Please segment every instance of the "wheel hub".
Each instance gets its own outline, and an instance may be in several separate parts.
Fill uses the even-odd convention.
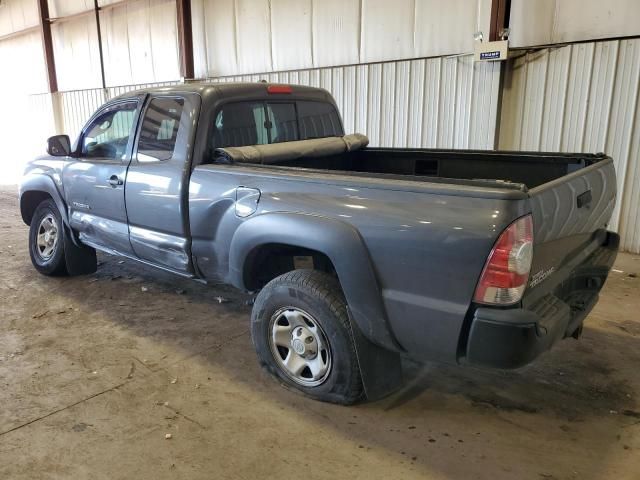
[[[36,245],[37,243],[37,254],[44,260],[48,260],[53,254],[57,245],[59,236],[58,235],[58,226],[56,218],[51,214],[47,214],[40,222],[38,228]]]
[[[292,349],[299,355],[308,359],[313,359],[317,355],[318,347],[318,340],[315,335],[308,328],[302,327],[298,327],[293,330],[291,344]]]
[[[297,308],[290,307],[280,309],[273,314],[270,321],[271,336],[269,340],[270,348],[278,367],[290,378],[297,383],[306,386],[317,386],[324,382],[328,376],[331,368],[331,351],[326,335],[316,320],[309,314]]]

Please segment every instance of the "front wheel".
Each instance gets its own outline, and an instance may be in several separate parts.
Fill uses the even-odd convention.
[[[312,270],[294,270],[278,277],[267,284],[258,295],[254,304],[251,323],[252,339],[261,364],[264,368],[288,387],[295,389],[317,400],[342,404],[352,404],[363,398],[363,388],[345,300],[337,280],[323,272]]]
[[[47,275],[61,275],[66,274],[66,267],[64,253],[64,231],[61,217],[55,202],[51,199],[47,199],[40,203],[35,211],[30,224],[29,239],[29,247],[31,260],[35,268],[41,273]]]

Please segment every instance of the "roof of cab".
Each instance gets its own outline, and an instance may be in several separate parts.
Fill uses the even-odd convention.
[[[195,82],[190,83],[144,88],[127,92],[115,97],[115,99],[128,98],[138,94],[152,93],[172,94],[182,92],[198,93],[203,99],[210,97],[239,97],[246,96],[259,97],[271,95],[267,91],[267,87],[274,84],[263,82],[256,82],[252,83],[244,82],[224,82],[216,83]],[[282,96],[287,95],[322,98],[323,100],[329,98],[333,100],[327,91],[321,88],[311,87],[299,85],[288,85],[292,87],[292,94],[272,94],[275,96]]]

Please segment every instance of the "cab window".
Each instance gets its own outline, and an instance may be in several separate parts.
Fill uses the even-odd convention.
[[[131,133],[137,107],[137,101],[118,103],[108,107],[96,117],[92,121],[85,129],[81,145],[82,157],[120,160],[125,157],[127,144]]]
[[[309,101],[287,102],[267,102],[257,101],[229,103],[223,106],[216,115],[213,127],[214,131],[210,145],[215,148],[268,144],[332,136],[343,135],[342,125],[338,113],[332,104],[324,102]]]
[[[217,114],[215,120],[215,128],[213,142],[215,148],[219,148],[237,146],[265,144],[269,143],[268,132],[266,127],[267,121],[263,102],[239,102],[225,105]]]
[[[184,104],[184,98],[168,97],[158,97],[151,100],[145,111],[139,135],[136,157],[139,162],[165,161],[171,159],[174,153]]]
[[[300,138],[298,130],[295,103],[266,103],[267,113],[267,125],[269,132],[270,143],[278,143],[299,140]]]
[[[310,101],[301,101],[297,103],[300,128],[300,139],[306,139],[321,138],[333,136],[340,136],[344,134],[340,118],[336,110],[332,104],[324,102]]]

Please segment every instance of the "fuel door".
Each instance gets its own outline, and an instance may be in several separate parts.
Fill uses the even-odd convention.
[[[251,215],[256,212],[258,205],[261,193],[259,189],[244,187],[241,186],[236,188],[235,214],[239,217],[243,218]]]

